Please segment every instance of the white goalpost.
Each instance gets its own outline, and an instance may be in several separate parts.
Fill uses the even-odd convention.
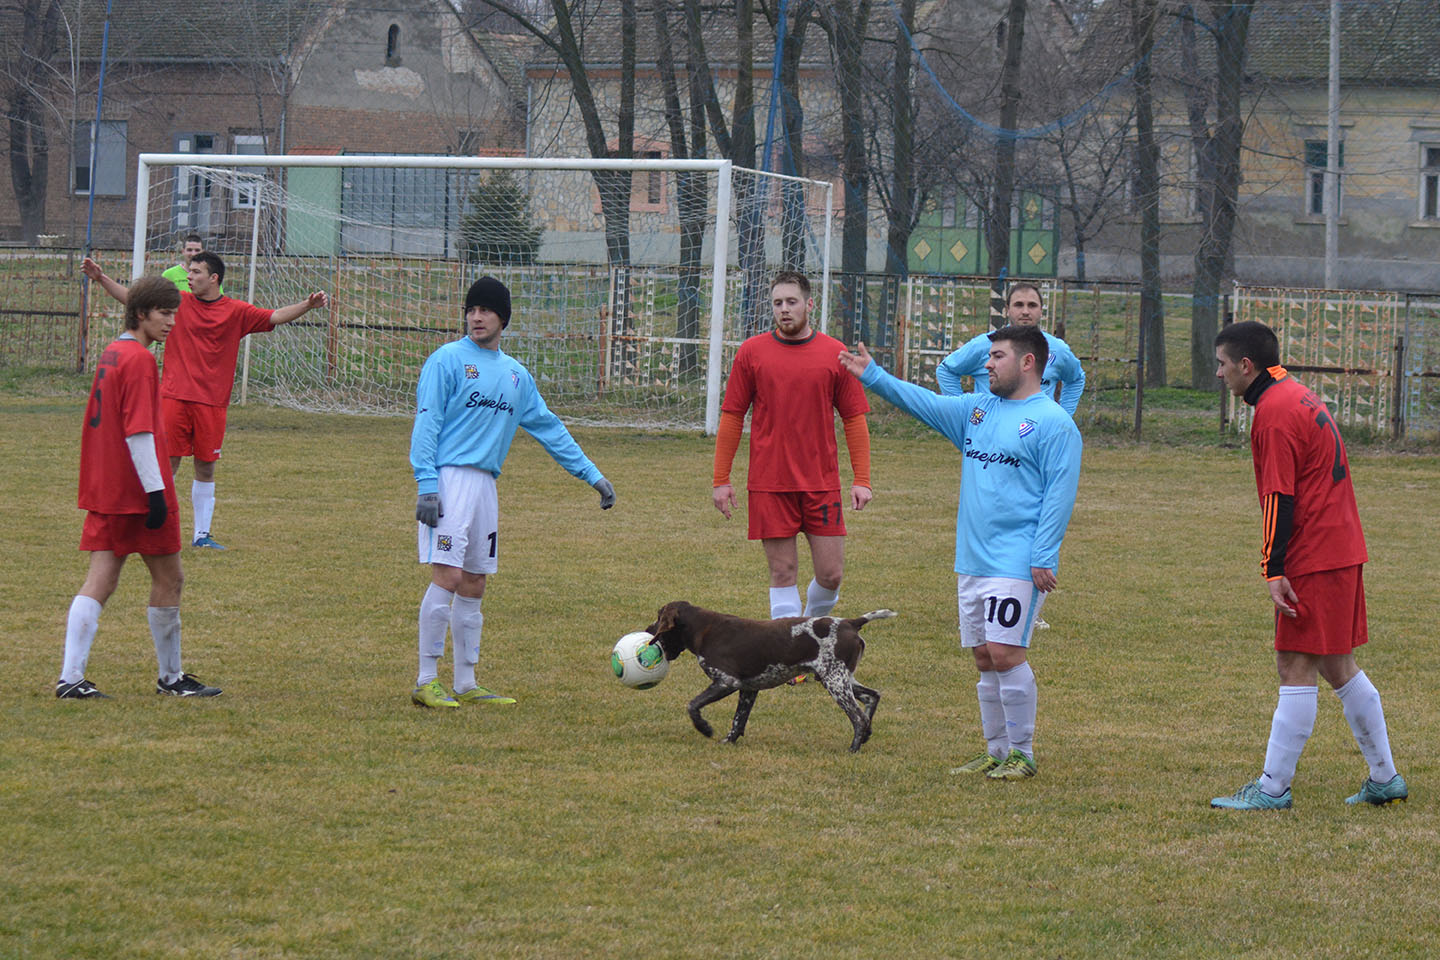
[[[770,326],[768,278],[781,269],[797,269],[812,277],[822,331],[828,326],[830,250],[835,212],[832,183],[739,168],[723,160],[456,157],[446,156],[141,154],[137,184],[131,276],[155,271],[191,232],[227,262],[226,291],[267,308],[298,301],[316,289],[329,292],[331,307],[246,342],[236,397],[314,410],[411,414],[420,366],[437,345],[460,336],[461,307],[468,284],[488,273],[511,288],[514,317],[501,346],[530,369],[552,409],[568,422],[715,430],[726,371],[739,341]],[[606,219],[596,183],[627,173],[613,193],[629,211]]]

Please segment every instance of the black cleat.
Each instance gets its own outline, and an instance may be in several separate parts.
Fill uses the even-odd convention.
[[[214,697],[223,693],[220,688],[208,686],[191,674],[186,673],[172,683],[168,683],[161,679],[157,679],[156,690],[157,694],[165,694],[181,697]]]
[[[55,696],[59,699],[109,699],[111,698],[98,690],[95,685],[86,679],[82,679],[74,683],[67,683],[57,680]]]

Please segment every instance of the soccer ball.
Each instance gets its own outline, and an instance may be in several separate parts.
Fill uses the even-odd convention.
[[[648,689],[657,685],[668,673],[669,663],[659,645],[653,643],[653,635],[644,631],[636,631],[621,637],[614,646],[610,660],[613,673],[623,684],[636,689]]]

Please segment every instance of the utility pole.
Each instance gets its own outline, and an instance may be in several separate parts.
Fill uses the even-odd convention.
[[[1330,0],[1327,156],[1324,186],[1325,234],[1325,267],[1324,284],[1326,289],[1336,289],[1338,285],[1338,241],[1340,182],[1339,96],[1340,84],[1340,0]]]

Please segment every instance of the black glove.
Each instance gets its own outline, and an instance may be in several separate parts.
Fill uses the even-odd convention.
[[[439,518],[443,517],[443,511],[438,493],[428,493],[418,495],[416,510],[416,520],[432,528],[437,526]]]
[[[613,486],[607,479],[602,477],[592,485],[600,493],[600,506],[602,510],[608,510],[615,504],[616,495]]]
[[[168,515],[168,508],[166,502],[164,488],[148,493],[148,510],[144,524],[145,528],[153,530],[162,527]]]

